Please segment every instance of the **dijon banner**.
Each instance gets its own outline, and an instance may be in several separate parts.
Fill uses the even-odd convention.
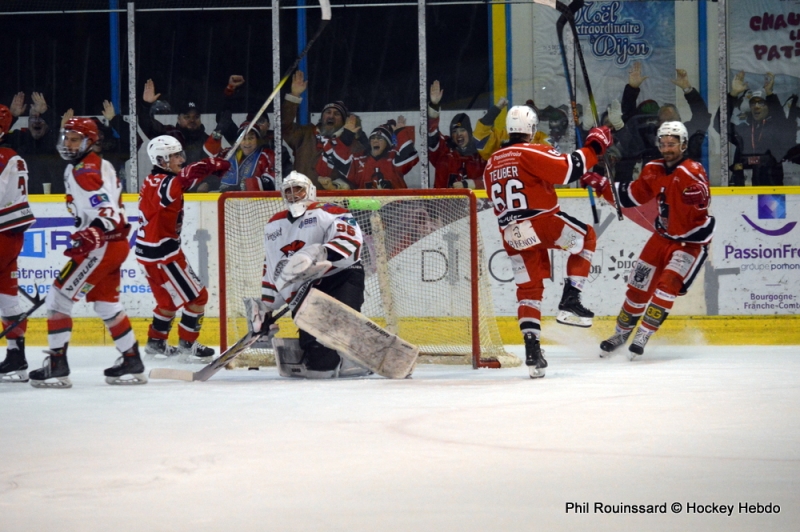
[[[631,65],[635,62],[642,62],[643,74],[649,78],[643,83],[639,100],[653,99],[660,103],[675,103],[675,87],[670,80],[674,78],[676,68],[686,68],[675,61],[675,10],[672,2],[635,2],[614,1],[610,2],[589,2],[576,14],[576,25],[595,98],[601,114],[613,99],[621,99]],[[555,26],[559,15],[556,10],[537,4],[534,19],[535,104],[541,109],[549,105],[556,107],[569,102],[564,75],[564,70]],[[588,96],[579,71],[577,77],[578,103],[587,106]],[[572,33],[566,25],[563,32],[565,44],[572,43]]]

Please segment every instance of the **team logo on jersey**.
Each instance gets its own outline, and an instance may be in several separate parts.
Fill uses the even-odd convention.
[[[629,284],[632,287],[646,292],[651,284],[655,271],[655,267],[640,260],[635,262],[630,275]]]
[[[290,257],[301,249],[305,246],[305,242],[300,240],[295,240],[287,245],[280,248],[286,257]]]
[[[300,224],[301,229],[305,227],[313,226],[317,226],[318,221],[316,217],[308,217],[303,220]]]
[[[282,228],[279,228],[279,229],[273,232],[266,234],[266,238],[271,241],[275,241],[278,237],[282,235]]]
[[[93,195],[88,199],[92,207],[96,207],[103,203],[109,203],[110,200],[107,194],[102,193]]]

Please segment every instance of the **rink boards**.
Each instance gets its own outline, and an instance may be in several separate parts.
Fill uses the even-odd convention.
[[[688,295],[678,299],[662,333],[682,336],[702,330],[706,342],[724,344],[753,343],[800,343],[796,318],[800,311],[800,187],[768,188],[712,188],[711,214],[717,218],[716,232],[707,260]],[[630,221],[618,222],[611,207],[601,204],[597,247],[583,302],[598,315],[598,335],[610,328],[624,296],[628,275],[650,232]],[[37,288],[43,295],[67,260],[63,255],[74,227],[65,207],[58,197],[31,196],[31,204],[38,222],[26,233],[25,246],[19,260],[19,284],[31,293]],[[219,289],[217,213],[216,194],[188,194],[182,234],[184,251],[197,274],[208,284],[209,295],[203,339],[210,344],[218,343]],[[509,262],[502,248],[494,216],[487,202],[479,199],[480,211],[478,216],[495,311],[504,341],[518,343],[514,286]],[[121,299],[139,332],[143,335],[155,302],[132,252],[122,268]],[[81,320],[95,315],[88,304],[75,305],[76,342],[109,342],[98,319]],[[544,316],[552,316],[557,308],[567,255],[561,252],[552,253],[552,278],[545,281]],[[558,191],[562,210],[584,221],[592,221],[586,191],[566,189]],[[132,227],[131,242],[138,227],[137,195],[125,195],[125,204]],[[469,277],[448,278],[433,282],[470,283]],[[421,240],[416,246],[436,246],[436,237]],[[39,326],[33,321],[30,341],[36,343]],[[469,271],[466,264],[437,265]],[[427,265],[405,274],[419,276]],[[467,260],[462,257],[444,257],[449,261]],[[45,316],[42,308],[33,317]]]

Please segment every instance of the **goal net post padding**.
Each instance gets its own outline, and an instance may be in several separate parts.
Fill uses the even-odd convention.
[[[343,206],[354,215],[364,235],[361,258],[366,274],[365,302],[361,312],[391,332],[420,347],[420,362],[471,364],[475,367],[507,367],[519,365],[521,360],[505,351],[495,319],[486,260],[478,226],[475,195],[467,190],[418,190],[380,191],[363,190],[359,191],[318,191],[318,201]],[[234,192],[221,194],[218,205],[219,235],[221,346],[223,350],[247,332],[243,297],[260,298],[264,251],[264,227],[272,216],[286,207],[278,192]],[[274,355],[269,347],[257,345],[236,358],[236,367],[256,367],[274,365]],[[289,317],[279,321],[282,336],[296,335],[296,328]]]

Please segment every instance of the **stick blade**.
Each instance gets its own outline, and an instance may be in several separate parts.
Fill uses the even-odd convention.
[[[322,13],[321,20],[331,20],[332,16],[330,1],[328,0],[319,0],[320,6]]]
[[[161,379],[178,380],[190,382],[195,380],[194,372],[187,370],[168,368],[155,368],[150,371],[149,377],[152,379]]]

